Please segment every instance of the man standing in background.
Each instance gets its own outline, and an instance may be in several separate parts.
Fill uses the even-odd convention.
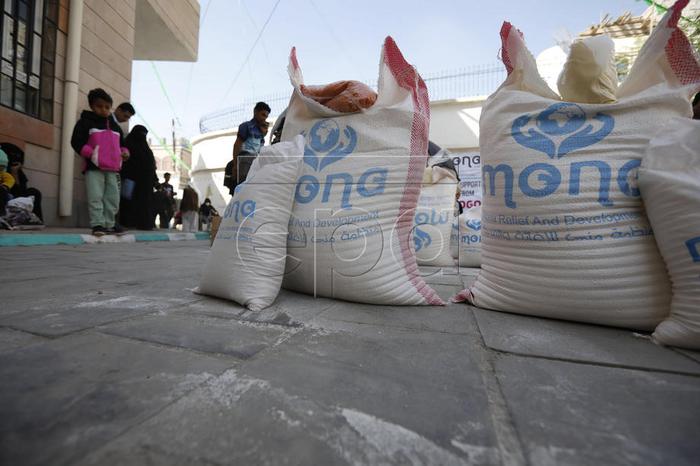
[[[135,115],[135,110],[133,106],[128,102],[124,102],[119,104],[111,116],[114,121],[118,124],[122,131],[124,137],[128,136],[129,130],[129,125],[128,123],[129,119]]]
[[[264,139],[268,131],[269,123],[266,121],[272,109],[264,102],[259,102],[254,106],[254,118],[239,125],[236,140],[234,144],[232,160],[228,163],[225,169],[224,186],[228,187],[232,196],[236,185],[245,181],[252,162],[259,153],[261,148],[264,144]]]

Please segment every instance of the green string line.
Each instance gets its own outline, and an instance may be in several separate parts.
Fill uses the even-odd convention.
[[[147,122],[139,111],[138,117],[144,124],[150,133],[151,133],[155,136],[157,140],[159,145],[170,155],[173,160],[188,171],[192,170],[184,161],[173,152],[171,147],[163,143],[163,141]]]
[[[154,62],[150,61],[151,66],[158,81],[161,89],[165,97],[176,120],[181,127],[182,125],[172,102],[166,89],[163,81],[160,75]]]

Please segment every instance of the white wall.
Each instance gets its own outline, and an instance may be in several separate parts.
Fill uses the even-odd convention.
[[[431,102],[430,107],[431,114],[430,131],[430,140],[439,146],[454,152],[467,150],[478,149],[479,145],[479,122],[482,105],[487,97],[476,97],[472,98],[454,99]]]
[[[225,166],[232,158],[233,145],[237,134],[237,129],[232,129],[208,133],[195,137],[192,141],[192,154],[191,181],[198,193],[200,199],[210,198],[214,206],[219,212],[223,212],[231,197],[228,193],[228,188],[223,187],[224,172]]]

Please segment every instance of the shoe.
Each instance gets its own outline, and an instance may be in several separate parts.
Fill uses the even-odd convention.
[[[92,229],[92,234],[97,237],[101,237],[105,235],[106,233],[104,227],[97,225],[99,226],[94,226]]]
[[[119,224],[115,224],[115,226],[107,229],[107,233],[109,234],[113,234],[117,236],[120,236],[126,234],[127,230]]]

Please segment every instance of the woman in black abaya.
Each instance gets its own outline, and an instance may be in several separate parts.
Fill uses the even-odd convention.
[[[130,157],[123,165],[121,170],[122,196],[120,207],[120,215],[121,223],[125,226],[142,230],[152,230],[154,225],[152,212],[153,208],[152,204],[153,190],[158,182],[154,155],[148,144],[146,137],[148,131],[143,125],[136,125],[126,138],[125,144],[130,152]]]

